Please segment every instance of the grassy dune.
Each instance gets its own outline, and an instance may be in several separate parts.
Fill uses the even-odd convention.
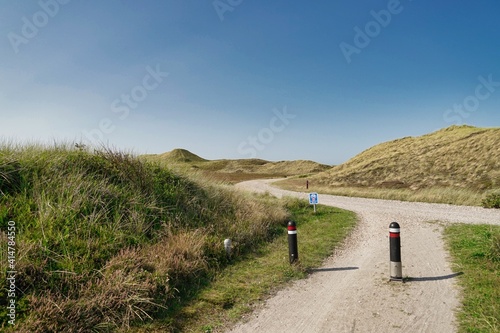
[[[500,128],[479,128],[468,126],[453,126],[419,137],[407,137],[377,145],[359,154],[347,162],[308,178],[313,190],[334,194],[415,201],[422,201],[471,205],[480,205],[485,196],[500,189]],[[305,179],[290,179],[280,183],[284,188],[304,190]]]
[[[212,179],[230,183],[234,183],[246,180],[260,178],[276,178],[315,173],[328,170],[330,166],[307,160],[287,161],[272,162],[260,159],[234,159],[206,160],[184,149],[175,149],[171,151],[157,155],[144,155],[140,157],[146,160],[157,162],[163,165],[167,165],[172,168],[181,172],[187,172],[191,173],[198,171],[204,176]]]
[[[500,186],[500,128],[485,129],[466,126],[454,126],[420,137],[409,137],[380,144],[373,147],[361,153],[345,163],[313,178],[331,186],[343,185],[358,186],[374,186],[390,188],[405,188],[416,189],[436,186],[470,188],[482,190]]]
[[[233,238],[235,254],[245,254],[251,249],[274,238],[283,227],[288,215],[282,204],[269,197],[254,197],[237,192],[227,187],[180,176],[161,166],[145,162],[124,153],[106,150],[92,152],[63,146],[50,147],[3,145],[0,149],[0,233],[2,255],[7,253],[7,228],[13,220],[16,228],[16,325],[14,330],[6,321],[7,259],[2,257],[0,272],[0,326],[4,331],[43,332],[75,332],[124,330],[165,315],[171,304],[196,291],[228,264],[223,247],[225,237]]]

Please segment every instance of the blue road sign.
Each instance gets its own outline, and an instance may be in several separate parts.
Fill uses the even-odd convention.
[[[314,205],[318,204],[318,193],[314,192],[309,194],[309,203]]]

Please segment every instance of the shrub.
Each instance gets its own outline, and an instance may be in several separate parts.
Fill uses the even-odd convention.
[[[493,192],[495,193],[491,193],[488,195],[486,197],[482,202],[482,206],[486,208],[500,208],[500,192]]]

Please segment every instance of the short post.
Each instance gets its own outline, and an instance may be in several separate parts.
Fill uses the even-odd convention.
[[[296,223],[293,221],[289,221],[288,224],[288,234],[289,256],[289,260],[290,264],[292,264],[296,261],[298,260],[298,251],[297,238],[297,234]]]
[[[224,247],[228,258],[230,259],[231,257],[231,246],[232,244],[231,239],[225,239],[224,242]]]
[[[389,227],[390,249],[390,280],[403,281],[402,271],[401,256],[400,226],[397,222],[392,222]]]
[[[309,182],[310,181],[306,180],[306,189],[310,188],[309,187]]]

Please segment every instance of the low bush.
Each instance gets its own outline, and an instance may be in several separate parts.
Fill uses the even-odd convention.
[[[482,202],[482,206],[486,208],[500,208],[500,192],[495,192],[487,195],[486,197]]]

